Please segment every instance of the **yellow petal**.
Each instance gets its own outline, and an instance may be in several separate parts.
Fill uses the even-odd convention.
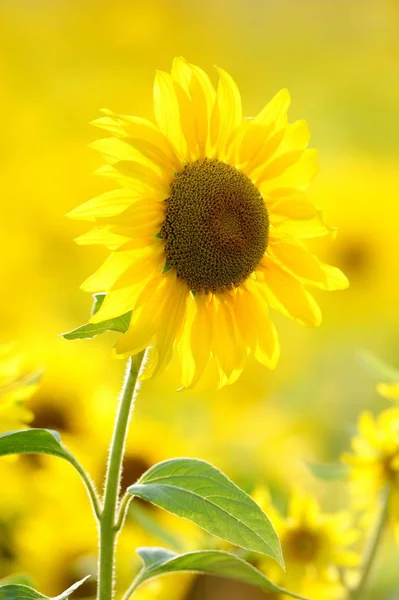
[[[163,372],[169,364],[172,358],[174,349],[182,330],[186,307],[190,292],[186,284],[176,277],[175,271],[170,271],[167,276],[169,280],[167,289],[165,292],[166,300],[164,317],[158,327],[155,336],[155,344],[158,354],[158,361],[155,369],[152,374],[154,376]]]
[[[82,204],[69,212],[67,216],[75,219],[79,219],[93,221],[97,218],[103,218],[115,215],[123,211],[138,199],[140,195],[125,189],[118,189],[116,190],[108,191]]]
[[[128,247],[136,247],[136,240],[141,239],[150,238],[151,242],[147,246],[153,246],[163,242],[159,240],[156,236],[161,227],[162,219],[159,215],[155,215],[146,222],[142,218],[132,225],[128,226],[113,226],[112,229],[114,234],[118,234],[127,238],[127,239],[119,245],[124,249],[128,249]],[[131,246],[130,242],[134,242]]]
[[[210,313],[210,307],[208,307],[208,297],[201,293],[196,295],[194,301],[195,311],[195,315],[193,320],[190,341],[191,352],[195,367],[194,375],[188,387],[193,388],[198,382],[202,376],[209,361],[210,355],[212,336],[212,319]]]
[[[274,368],[277,362],[279,355],[279,346],[277,333],[269,317],[267,302],[259,292],[257,282],[248,279],[247,282],[238,290],[234,300],[235,310],[234,317],[243,339],[254,354],[256,359],[262,364],[270,368]]]
[[[378,437],[376,425],[373,415],[370,412],[366,411],[360,415],[358,422],[358,428],[361,435],[372,445],[378,444]]]
[[[360,558],[359,554],[354,551],[348,550],[341,550],[336,556],[336,560],[338,565],[350,568],[355,568],[359,566],[360,562]]]
[[[290,498],[288,508],[288,514],[289,518],[293,520],[296,524],[302,522],[304,509],[304,505],[306,501],[306,498],[303,493],[298,490],[294,490]]]
[[[272,212],[270,212],[270,220],[278,236],[288,236],[301,239],[310,239],[330,235],[333,240],[337,232],[337,229],[326,224],[323,219],[320,213],[315,217],[313,218],[303,220],[280,217]]]
[[[106,164],[98,168],[94,174],[104,177],[110,178],[118,182],[124,188],[126,188],[138,198],[142,198],[150,195],[152,199],[161,201],[168,197],[169,191],[168,180],[164,181],[162,185],[157,184],[156,173],[154,178],[148,176],[155,173],[141,164],[143,170],[147,168],[148,177],[140,175],[138,167],[135,172],[129,172],[129,167],[120,163],[112,164]],[[120,169],[116,168],[117,165],[121,167]]]
[[[91,292],[108,291],[110,288],[121,275],[130,265],[137,255],[133,250],[129,252],[115,252],[111,253],[97,271],[86,280],[81,286],[84,291]]]
[[[189,388],[195,374],[195,365],[191,350],[191,343],[192,327],[196,311],[194,296],[190,293],[188,297],[186,308],[186,312],[180,335],[176,345],[176,356],[174,360],[176,361],[178,382],[181,382],[181,386],[180,390]]]
[[[188,159],[187,154],[187,145],[181,131],[180,114],[178,99],[176,93],[174,82],[171,75],[165,72],[157,71],[154,83],[154,109],[156,121],[161,131],[172,143],[177,150],[178,154],[184,159]]]
[[[258,318],[258,341],[255,353],[255,358],[263,365],[270,369],[274,369],[278,361],[280,354],[280,347],[277,332],[272,322],[268,313],[263,307],[263,317],[260,321]]]
[[[89,147],[101,153],[104,159],[113,164],[121,160],[132,160],[142,162],[147,165],[149,161],[141,155],[141,153],[134,149],[131,145],[120,139],[114,137],[105,138],[96,140],[89,145]]]
[[[263,293],[271,306],[285,315],[304,324],[316,326],[320,325],[321,321],[321,312],[319,306],[309,292],[305,289],[301,283],[270,260],[263,258],[262,264],[266,286],[259,286],[260,291]]]
[[[173,79],[184,89],[188,95],[190,91],[191,80],[192,74],[192,69],[188,62],[184,58],[180,57],[175,57],[172,63],[171,74]]]
[[[175,91],[178,102],[179,108],[181,130],[187,146],[187,158],[193,160],[197,158],[198,154],[198,142],[196,117],[191,100],[187,93],[179,83],[175,82]]]
[[[152,344],[156,332],[165,318],[165,313],[164,309],[167,298],[167,281],[165,277],[160,276],[152,279],[142,291],[141,297],[139,299],[137,308],[133,311],[129,329],[118,341],[114,349],[118,355],[127,356],[136,354]]]
[[[135,161],[128,161],[125,160],[114,163],[113,167],[123,175],[132,181],[133,187],[135,187],[137,182],[162,194],[164,198],[167,198],[169,194],[169,179],[164,178],[151,168],[145,165]]]
[[[311,284],[326,290],[333,290],[346,289],[348,286],[348,280],[339,269],[323,263],[303,245],[287,239],[271,239],[269,246],[269,255],[279,266],[304,282]]]
[[[318,211],[314,205],[308,200],[304,192],[297,190],[288,188],[284,189],[272,190],[266,200],[269,211],[274,214],[280,215],[286,218],[304,220],[313,218],[318,215]]]
[[[388,399],[393,400],[399,400],[399,383],[396,383],[390,384],[381,383],[377,385],[377,392],[382,396]]]
[[[139,156],[138,162],[142,162],[151,168],[154,168],[162,174],[163,179],[171,180],[175,172],[181,169],[182,163],[177,158],[172,159],[168,156],[157,146],[145,140],[139,139],[127,138],[129,147],[131,147],[135,156]]]
[[[197,122],[197,132],[199,148],[199,159],[206,155],[208,145],[209,131],[212,112],[215,100],[216,94],[207,74],[198,67],[191,65],[192,70],[192,74],[190,86],[190,91]]]
[[[255,181],[257,181],[260,173],[262,173],[265,168],[265,163],[270,164],[273,156],[279,147],[285,130],[281,129],[271,135],[268,135],[264,140],[263,144],[260,146],[259,150],[250,160],[247,164],[243,165],[242,169],[249,177]]]
[[[245,358],[245,351],[242,342],[239,338],[238,330],[235,326],[229,304],[228,293],[216,295],[213,299],[213,306],[211,312],[213,322],[212,327],[213,336],[212,343],[212,351],[216,359],[219,366],[224,373],[227,379],[226,383],[232,378],[237,370],[242,371]]]
[[[171,75],[175,83],[175,90],[179,106],[179,112],[182,131],[187,143],[187,146],[192,158],[198,158],[198,136],[197,121],[194,106],[192,102],[191,94],[190,90],[191,86],[192,68],[184,58],[174,58],[172,65]]]
[[[255,117],[255,121],[264,125],[273,124],[274,130],[280,129],[286,125],[287,119],[287,112],[290,102],[290,96],[287,89],[283,89],[278,92],[259,114]]]
[[[275,179],[276,178],[282,176],[282,174],[299,161],[303,153],[303,150],[298,150],[290,152],[278,156],[268,163],[256,173],[256,182],[259,184],[267,180]]]
[[[287,124],[284,130],[284,134],[278,153],[282,154],[298,150],[305,149],[309,142],[310,136],[309,128],[307,122],[304,120],[299,120],[295,122]]]
[[[153,233],[145,237],[136,237],[124,243],[116,252],[118,253],[123,252],[129,250],[134,250],[136,249],[145,252],[146,249],[150,249],[159,244],[160,240],[155,237],[157,236]]]
[[[174,147],[170,140],[151,122],[145,119],[133,116],[123,115],[119,118],[123,120],[126,132],[126,141],[134,146],[140,147],[140,143],[144,149],[146,143],[153,148],[157,148],[161,154],[161,156],[167,158],[169,162],[175,166],[176,170],[182,165],[177,155]]]
[[[222,159],[227,151],[231,136],[240,125],[242,120],[242,111],[240,94],[236,84],[230,75],[222,69],[217,68],[219,76],[219,81],[213,110],[211,118],[210,137],[211,146],[216,157]]]
[[[109,224],[125,226],[133,225],[138,223],[153,222],[164,219],[165,215],[165,203],[163,202],[155,201],[149,198],[140,198],[130,205],[124,210],[118,214],[107,217],[105,216],[102,222]]]
[[[284,130],[279,130],[278,132],[274,132],[272,124],[266,125],[257,122],[253,119],[243,120],[244,131],[239,140],[235,140],[235,144],[239,144],[238,161],[244,167],[246,173],[250,173],[258,167],[268,161],[278,147],[283,137]]]
[[[118,222],[112,224],[112,231],[117,234],[124,235],[128,238],[124,244],[124,247],[129,246],[128,241],[132,241],[135,242],[137,238],[142,238],[147,237],[154,238],[160,230],[164,217],[164,211],[148,211],[141,214],[136,214],[136,218],[133,220],[126,220],[118,219]],[[125,212],[123,216],[128,216],[130,212]],[[152,243],[157,243],[154,239]]]
[[[264,180],[260,185],[260,189],[262,193],[268,194],[271,190],[281,188],[294,188],[304,190],[308,187],[318,170],[317,151],[312,149],[302,151],[300,158],[279,176],[271,180]]]
[[[312,497],[308,497],[304,506],[304,515],[303,513],[304,520],[304,524],[310,528],[314,527],[317,523],[320,515],[320,508],[316,499]]]
[[[241,124],[244,126],[243,133],[240,140],[240,146],[238,152],[238,162],[247,164],[254,161],[269,136],[270,128],[254,122],[254,120],[246,120]]]
[[[145,368],[143,372],[139,375],[139,380],[142,381],[146,379],[150,379],[153,375],[159,360],[159,356],[157,348],[153,345],[149,345],[151,346],[147,346],[147,350],[146,354],[147,360],[144,366]]]
[[[144,279],[146,279],[160,275],[165,263],[165,257],[162,245],[154,248],[155,250],[146,256],[137,257],[116,281],[112,285],[110,289],[113,290],[119,289],[133,285]]]
[[[100,226],[92,229],[88,232],[76,238],[75,237],[75,242],[80,245],[103,245],[113,251],[130,238],[127,236],[116,233],[108,226]]]
[[[90,323],[97,323],[120,316],[130,311],[134,308],[143,288],[146,283],[146,279],[133,285],[121,289],[113,290],[108,292],[102,305],[98,312],[90,318]]]
[[[100,111],[106,115],[106,116],[93,120],[90,124],[110,132],[120,137],[126,135],[126,131],[123,122],[118,115],[107,109],[103,109]]]
[[[240,287],[237,290],[234,298],[234,318],[242,339],[250,350],[254,352],[256,348],[258,337],[257,323],[253,317],[254,310],[254,304],[251,293],[248,289],[248,282]]]

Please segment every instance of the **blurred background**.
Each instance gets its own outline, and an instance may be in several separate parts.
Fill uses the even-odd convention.
[[[251,362],[237,383],[217,393],[204,389],[177,394],[173,372],[142,386],[125,464],[125,486],[156,461],[177,455],[196,456],[212,461],[248,490],[259,484],[267,486],[282,511],[293,486],[316,495],[325,510],[341,509],[349,504],[344,486],[319,482],[307,471],[306,462],[334,461],[348,445],[359,412],[366,407],[376,411],[389,405],[375,394],[375,380],[363,369],[358,355],[364,348],[399,366],[398,286],[399,52],[399,3],[395,0],[203,0],[0,0],[0,105],[2,112],[0,156],[1,192],[0,245],[0,341],[17,340],[28,369],[44,368],[44,379],[28,405],[35,415],[33,425],[61,430],[64,439],[100,484],[124,364],[109,357],[115,337],[110,334],[91,341],[67,342],[58,335],[86,322],[92,301],[78,286],[104,259],[103,249],[77,247],[72,240],[88,228],[63,216],[69,209],[106,190],[104,181],[91,175],[102,161],[87,145],[102,135],[89,124],[102,108],[152,118],[152,85],[155,69],[169,70],[173,57],[181,55],[214,75],[215,63],[230,72],[241,89],[245,114],[254,115],[283,86],[293,95],[289,119],[307,118],[312,135],[311,146],[319,149],[321,170],[309,194],[323,209],[327,223],[340,228],[337,240],[322,238],[316,248],[325,260],[342,268],[352,282],[348,291],[317,295],[325,318],[322,327],[314,331],[275,316],[283,353],[275,373]],[[0,463],[0,578],[16,572],[30,573],[33,581],[44,593],[55,594],[95,568],[96,538],[87,500],[75,473],[55,459],[25,457]],[[139,544],[164,544],[164,527],[180,532],[186,548],[198,546],[202,533],[142,507],[120,540],[120,581],[128,582],[137,564],[133,549]],[[150,585],[141,598],[253,600],[262,596],[237,585],[187,578]],[[399,599],[399,582],[391,569],[395,556],[391,547],[374,583],[373,599]],[[79,594],[90,598],[94,584],[87,583]]]

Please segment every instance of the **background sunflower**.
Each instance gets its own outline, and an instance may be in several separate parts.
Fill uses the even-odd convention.
[[[295,100],[289,116],[295,121],[306,115],[312,134],[312,146],[318,148],[321,168],[309,194],[340,232],[335,242],[312,241],[311,248],[326,262],[338,266],[347,274],[352,286],[343,294],[315,293],[323,308],[323,328],[311,330],[276,317],[283,352],[277,370],[270,374],[254,360],[237,383],[214,394],[200,388],[180,394],[173,393],[179,374],[171,373],[166,379],[145,383],[135,416],[137,429],[144,426],[150,439],[159,439],[159,428],[169,432],[156,460],[178,453],[212,460],[250,490],[258,481],[268,484],[277,503],[284,507],[293,480],[319,497],[325,511],[341,510],[346,501],[339,483],[321,484],[310,475],[304,463],[333,459],[346,448],[361,409],[389,408],[390,404],[377,396],[375,386],[382,378],[370,378],[358,361],[358,349],[364,346],[398,367],[397,225],[399,214],[397,199],[399,81],[396,75],[399,52],[397,3],[390,0],[315,1],[248,2],[220,0],[127,2],[123,0],[36,2],[2,1],[0,9],[2,48],[0,68],[3,121],[0,169],[2,181],[2,218],[0,222],[0,274],[4,292],[0,297],[1,340],[19,339],[28,367],[46,366],[45,378],[29,406],[49,424],[63,422],[69,444],[96,477],[96,468],[88,450],[93,443],[104,449],[110,435],[109,424],[123,365],[109,361],[109,346],[115,341],[112,336],[92,342],[68,343],[56,336],[86,320],[90,302],[78,286],[107,254],[97,246],[82,252],[71,240],[85,232],[86,225],[64,219],[64,214],[89,198],[104,192],[104,181],[90,174],[102,164],[98,155],[85,147],[97,137],[89,122],[104,105],[118,112],[152,118],[151,86],[155,69],[169,70],[173,57],[183,55],[209,72],[218,63],[232,74],[242,92],[247,115],[255,115],[265,100],[287,86]],[[69,508],[60,502],[63,474],[53,471],[59,485],[54,486],[54,496],[39,503],[41,472],[52,473],[50,465],[21,461],[18,468],[2,462],[0,476],[9,482],[7,493],[1,494],[0,560],[2,577],[19,568],[23,556],[45,593],[59,592],[69,575],[65,571],[44,581],[39,559],[26,552],[41,537],[54,564],[65,564],[63,546],[56,543],[56,527],[45,529],[45,515],[59,507],[60,520],[67,518]],[[190,582],[191,598],[250,598],[250,591],[209,580]],[[394,564],[398,557],[393,550],[384,558],[373,594],[375,599],[392,596],[396,589]],[[37,520],[29,541],[21,535],[18,524],[24,516]],[[21,483],[27,471],[35,482],[29,504],[23,498]],[[90,534],[85,548],[81,543],[77,564],[90,559]],[[135,466],[153,461],[153,449],[147,448]],[[88,413],[104,426],[95,429],[87,420]]]

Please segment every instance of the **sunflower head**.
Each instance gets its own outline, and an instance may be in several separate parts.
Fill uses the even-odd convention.
[[[293,493],[290,499],[287,514],[284,516],[273,507],[269,494],[264,488],[258,488],[255,493],[255,498],[262,508],[267,511],[280,538],[286,565],[285,573],[275,571],[278,568],[269,561],[265,563],[264,570],[282,586],[321,600],[341,598],[343,590],[339,577],[339,569],[345,568],[354,569],[359,565],[359,555],[350,548],[358,537],[358,532],[353,528],[350,513],[340,512],[332,514],[324,513],[314,497],[298,492]]]
[[[317,170],[316,152],[307,148],[309,133],[305,121],[287,122],[289,94],[283,89],[253,118],[243,118],[239,90],[230,75],[218,68],[219,80],[216,90],[204,71],[182,59],[174,59],[171,73],[157,72],[154,85],[155,123],[136,117],[115,114],[107,110],[94,124],[110,132],[112,136],[92,144],[103,155],[107,164],[98,171],[121,186],[72,210],[71,216],[95,222],[95,229],[77,239],[80,244],[93,243],[105,245],[112,251],[103,266],[82,285],[86,291],[106,293],[105,301],[90,321],[96,324],[131,312],[130,327],[114,348],[117,356],[130,356],[150,346],[149,358],[143,378],[164,370],[174,357],[178,363],[181,382],[184,387],[193,387],[205,373],[212,374],[218,386],[236,381],[249,355],[273,369],[279,356],[278,337],[269,315],[270,307],[301,323],[319,325],[321,311],[307,287],[311,286],[329,290],[346,288],[347,280],[338,269],[322,263],[306,247],[304,239],[328,234],[330,230],[321,220],[319,211],[307,199],[305,191]]]
[[[347,548],[357,539],[357,532],[351,528],[351,521],[349,513],[324,514],[314,498],[300,494],[294,494],[290,503],[288,516],[281,528],[282,542],[287,562],[297,566],[312,566],[319,571],[320,575],[328,572],[329,567],[353,567],[358,565],[359,558],[356,553]]]
[[[375,505],[377,495],[389,484],[393,489],[393,495],[399,497],[399,410],[395,408],[383,412],[375,418],[371,413],[365,412],[360,416],[358,424],[358,433],[352,440],[352,453],[343,454],[342,461],[349,466],[350,470],[349,474],[355,495],[360,505],[374,503]]]

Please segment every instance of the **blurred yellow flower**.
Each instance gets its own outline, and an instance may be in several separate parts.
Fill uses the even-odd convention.
[[[377,390],[380,395],[388,399],[393,400],[399,400],[399,383],[394,383],[390,384],[384,383],[379,383],[377,386]]]
[[[0,433],[25,427],[33,418],[32,412],[24,406],[24,401],[30,398],[37,388],[37,383],[32,376],[26,374],[23,369],[23,356],[17,352],[14,344],[0,345]]]
[[[358,427],[359,433],[352,440],[353,453],[345,453],[342,457],[342,461],[350,467],[349,475],[351,482],[356,505],[361,509],[377,509],[379,496],[384,489],[390,486],[390,516],[395,525],[399,525],[399,410],[395,408],[384,411],[375,418],[370,412],[365,412],[359,417]]]
[[[265,569],[275,580],[279,577],[281,585],[318,600],[340,598],[343,590],[339,570],[343,568],[356,568],[360,561],[358,554],[349,547],[358,539],[358,532],[353,528],[350,514],[344,511],[333,514],[323,513],[315,498],[295,491],[290,500],[287,517],[283,517],[271,505],[270,499],[264,489],[260,488],[255,493],[255,499],[266,509],[281,540],[287,570],[284,574],[268,561],[265,565]]]
[[[119,316],[134,309],[129,329],[116,345],[116,355],[132,355],[151,345],[152,351],[143,376],[147,378],[165,369],[175,354],[181,369],[180,381],[185,388],[195,386],[207,368],[215,372],[218,387],[235,381],[242,371],[248,355],[253,354],[263,365],[274,368],[279,356],[278,338],[268,313],[269,306],[302,323],[316,325],[321,321],[321,311],[306,285],[329,290],[347,288],[347,279],[338,269],[322,263],[307,248],[302,239],[328,234],[330,230],[321,222],[319,212],[307,199],[304,192],[317,170],[316,152],[307,148],[309,133],[306,121],[287,124],[288,92],[282,89],[254,119],[243,119],[240,94],[231,76],[219,68],[219,84],[216,91],[204,71],[178,57],[173,63],[171,74],[157,71],[154,87],[155,125],[141,118],[117,115],[108,111],[93,123],[116,136],[95,142],[92,146],[101,152],[109,164],[98,171],[116,180],[123,188],[107,192],[73,210],[70,216],[96,222],[95,229],[77,239],[80,244],[101,244],[113,251],[101,268],[82,285],[89,292],[107,291],[103,306],[90,320],[95,323]]]

